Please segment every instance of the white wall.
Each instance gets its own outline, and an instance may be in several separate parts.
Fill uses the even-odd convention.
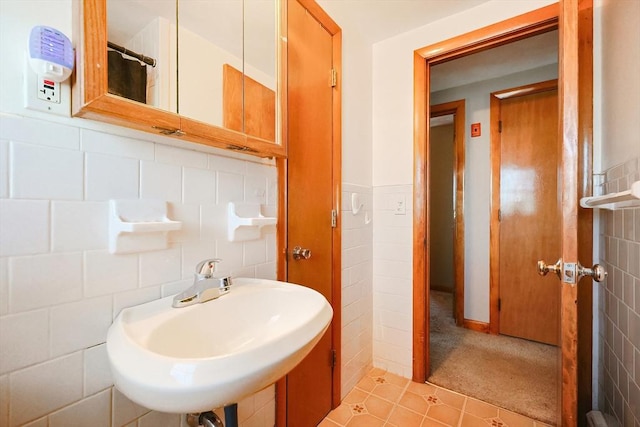
[[[640,354],[640,337],[633,332],[640,330],[640,306],[637,299],[640,279],[640,209],[619,211],[595,211],[594,234],[594,260],[606,266],[609,275],[603,286],[594,282],[594,349],[593,353],[594,393],[594,407],[615,417],[624,425],[637,424],[640,417],[637,410],[640,406],[639,367],[629,363],[629,354],[635,353],[636,362]],[[604,173],[596,177],[594,190],[601,194],[626,190],[633,181],[640,180],[640,139],[637,132],[640,113],[640,49],[638,30],[640,23],[640,2],[636,0],[596,0],[594,18],[594,97],[597,101],[594,105],[594,173]],[[635,287],[635,303],[630,297]],[[618,344],[622,342],[623,352]]]
[[[342,193],[343,205],[341,210],[342,222],[342,327],[341,395],[343,398],[372,367],[372,318],[373,314],[372,275],[372,235],[373,195],[370,187],[343,183]],[[351,202],[353,194],[357,196],[357,207],[362,206],[354,213]]]
[[[375,186],[373,190],[374,201],[373,268],[373,301],[374,305],[373,322],[373,349],[374,365],[407,378],[412,377],[412,268],[413,255],[412,238],[412,185],[390,185],[388,186]],[[394,211],[399,202],[405,205],[405,214]]]
[[[412,195],[413,175],[413,50],[507,19],[555,2],[547,0],[515,1],[496,1],[484,3],[471,9],[378,43],[373,46],[373,126],[372,181],[374,188],[374,205],[384,208],[388,203],[375,201],[378,191]],[[390,246],[377,238],[387,234],[378,231],[379,221],[374,223],[374,302],[378,293],[398,296],[400,302],[391,309],[393,328],[403,334],[412,334],[411,315],[411,300],[407,301],[406,296],[411,294],[411,274],[403,267],[393,270],[398,265],[385,263],[387,269],[375,267],[381,262],[394,260],[400,253],[402,266],[412,262],[411,245],[411,233],[402,233],[405,239]],[[392,334],[374,341],[374,365],[389,368],[392,372],[406,375],[411,372],[411,343],[405,339],[400,343],[391,343]],[[374,331],[389,325],[374,308]],[[393,364],[388,363],[387,351],[388,345],[398,346]],[[402,223],[403,228],[411,223],[410,211],[407,212],[408,221]],[[385,195],[385,199],[393,201],[393,196]],[[398,246],[404,249],[400,252],[396,251]]]
[[[372,182],[372,152],[371,148],[372,138],[372,46],[366,44],[357,34],[345,32],[343,36],[343,48],[342,125],[343,151],[342,149],[343,182],[370,187]]]
[[[596,113],[599,117],[601,127],[599,131],[602,145],[600,170],[605,170],[633,158],[640,157],[640,140],[637,127],[640,116],[640,79],[638,78],[640,70],[640,38],[637,31],[640,26],[638,11],[640,4],[637,0],[598,1],[596,10],[601,20],[600,35],[596,40],[598,44],[594,47],[597,88],[599,87],[601,102],[594,103]]]
[[[465,286],[464,318],[489,323],[489,271],[491,178],[490,145],[490,94],[497,91],[558,78],[557,64],[542,67],[531,70],[441,91],[433,93],[431,100],[432,105],[458,100],[465,99],[466,115],[465,129],[470,129],[471,123],[481,123],[482,136],[471,138],[469,131],[465,133],[465,146],[466,150],[465,165],[465,264],[464,268]]]
[[[345,10],[336,2],[323,0],[318,2],[323,8],[342,29],[342,74],[338,77],[342,83],[342,138],[343,142],[342,159],[342,182],[362,186],[371,187],[372,164],[371,159],[372,117],[372,46],[363,35],[357,32],[355,25],[346,21],[342,14]]]
[[[373,50],[373,185],[413,184],[412,160],[413,156],[413,51],[417,49],[509,18],[556,2],[547,0],[505,1],[496,0],[484,3],[476,7],[376,44]]]
[[[275,211],[277,196],[277,173],[272,163],[247,156],[227,157],[227,152],[190,144],[175,143],[168,138],[123,129],[81,119],[73,119],[25,110],[22,106],[23,54],[30,29],[35,25],[50,25],[71,36],[71,1],[4,1],[0,2],[0,49],[4,58],[0,76],[0,425],[59,426],[84,425],[109,426],[181,426],[181,416],[148,411],[128,400],[113,388],[104,345],[109,324],[122,308],[176,293],[192,284],[193,270],[198,261],[214,256],[224,259],[221,269],[235,276],[275,278],[276,247],[273,229],[257,241],[230,243],[226,237],[226,206],[228,201],[258,202]],[[114,256],[107,251],[107,201],[112,198],[141,199],[158,198],[169,201],[171,219],[183,220],[183,230],[170,233],[170,247],[166,250]],[[239,403],[241,426],[269,426],[274,424],[274,388],[269,388]]]
[[[342,233],[343,246],[342,269],[343,310],[342,349],[342,381],[341,394],[343,398],[369,370],[373,362],[372,338],[373,334],[372,254],[373,226],[370,222],[373,218],[373,197],[371,185],[371,76],[372,47],[364,42],[359,34],[346,31],[343,34],[342,78]],[[358,214],[352,214],[351,194],[357,194],[363,206]]]
[[[341,394],[343,398],[371,367],[373,355],[372,348],[373,303],[372,288],[372,258],[373,224],[364,220],[372,221],[374,215],[371,182],[371,142],[372,48],[357,31],[350,30],[353,26],[343,20],[339,8],[332,8],[336,2],[320,2],[323,8],[342,29],[342,73],[338,76],[342,91],[342,247],[343,251],[342,266],[342,375]],[[363,206],[357,214],[352,214],[351,195],[358,195]]]

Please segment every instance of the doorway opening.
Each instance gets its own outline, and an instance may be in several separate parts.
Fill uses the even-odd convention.
[[[459,265],[466,284],[462,291],[461,312],[454,323],[467,326],[465,333],[472,331],[493,332],[489,311],[500,301],[493,301],[490,294],[490,253],[498,249],[490,245],[490,220],[492,187],[491,178],[491,135],[492,123],[489,119],[490,93],[525,84],[557,77],[558,70],[557,53],[553,55],[552,63],[530,63],[516,69],[509,61],[514,51],[531,52],[531,48],[516,48],[509,53],[500,52],[502,56],[494,57],[490,66],[479,65],[481,56],[489,56],[494,51],[513,49],[515,43],[530,43],[535,39],[552,39],[551,43],[557,50],[557,23],[550,18],[528,23],[525,29],[519,27],[520,34],[495,42],[496,34],[479,39],[481,53],[476,52],[476,46],[452,49],[431,62],[427,61],[425,85],[429,92],[430,107],[425,109],[425,117],[430,117],[435,106],[456,99],[466,99],[466,121],[462,125],[462,132],[467,131],[463,182],[466,235],[462,238],[463,260]],[[432,171],[438,161],[432,157],[435,132],[433,128],[427,128],[424,135],[416,135],[416,142],[420,137],[427,141],[424,154],[416,153],[426,157],[425,172],[428,192],[419,196],[417,187],[415,197],[417,210],[424,206],[424,221],[429,225],[442,208],[435,198],[432,189],[435,180]],[[419,226],[414,235],[417,248],[419,239],[426,242],[424,254],[430,258],[414,262],[414,278],[429,284],[425,289],[430,290],[434,270],[442,268],[442,263],[434,259],[432,253],[441,248],[436,241],[438,230],[429,227],[421,236]],[[427,328],[439,326],[430,324],[437,312],[427,290],[423,295],[426,314],[423,321],[414,317],[414,329],[417,322],[426,322],[429,326],[425,328],[426,342],[431,338]],[[550,401],[542,402],[542,406],[551,406],[551,411],[543,416],[522,410],[517,411],[551,423],[555,423],[555,387],[551,386]],[[428,368],[436,369],[437,358],[429,354],[430,348],[421,355],[414,345],[414,360],[426,360],[424,376],[432,381]],[[486,73],[462,83],[449,81],[456,75],[455,67]],[[548,354],[552,364],[547,384],[555,381],[556,365],[555,348]],[[473,396],[504,406],[503,402],[487,399],[487,391],[500,386],[487,381],[485,393]],[[474,360],[466,360],[467,366],[458,366],[456,374],[469,369]],[[479,346],[491,342],[484,339],[498,338],[480,334]],[[473,92],[473,86],[482,86],[483,92]],[[500,343],[499,347],[505,347],[506,336]],[[414,314],[420,301],[414,301]],[[488,359],[488,366],[495,367],[495,363]],[[485,352],[490,360],[490,345]],[[418,200],[424,198],[424,205]],[[495,43],[487,42],[493,38]]]
[[[430,264],[439,266],[430,270],[429,284],[431,291],[440,292],[443,299],[449,301],[447,311],[458,325],[465,323],[464,316],[464,180],[465,158],[465,100],[456,100],[432,106],[430,110],[430,127],[431,143],[429,149],[429,157],[431,166],[428,192],[430,201],[440,207],[430,218],[429,225],[431,244],[439,250],[430,252]]]
[[[430,224],[430,263],[437,266],[430,273],[430,347],[431,371],[427,381],[550,424],[555,423],[557,391],[557,284],[532,273],[531,266],[545,254],[558,255],[558,243],[552,236],[558,232],[559,224],[557,205],[546,193],[556,186],[557,163],[555,153],[558,149],[557,126],[557,85],[555,80],[512,88],[509,82],[533,79],[540,75],[554,75],[556,65],[552,64],[515,75],[507,75],[496,81],[480,81],[463,91],[470,105],[468,113],[477,117],[478,97],[491,102],[490,125],[485,129],[490,146],[492,184],[488,192],[492,196],[490,268],[501,267],[491,277],[490,292],[500,294],[503,304],[497,315],[491,310],[490,323],[467,319],[455,324],[451,317],[452,292],[440,286],[444,262],[440,253],[446,246],[440,237],[446,227],[440,219],[448,208],[438,191],[446,155],[440,148],[447,126],[430,127],[430,187],[429,203],[432,212]],[[433,94],[438,99],[460,94],[458,88]],[[481,132],[470,135],[469,144],[481,144]],[[478,279],[474,276],[470,282],[470,292],[477,294]],[[478,154],[471,152],[469,158],[477,165],[480,161]],[[477,193],[467,192],[470,199],[480,191],[477,186],[469,185]],[[486,93],[496,87],[504,87],[502,91]],[[473,203],[469,203],[471,210],[478,208]],[[500,208],[503,213],[498,221]]]
[[[558,154],[560,161],[558,188],[550,194],[562,207],[560,236],[562,265],[569,273],[560,276],[560,320],[558,329],[560,346],[556,373],[559,381],[557,424],[574,425],[583,420],[591,404],[592,319],[591,286],[575,287],[577,274],[572,269],[583,255],[588,261],[592,245],[591,218],[579,210],[577,202],[582,195],[590,193],[591,184],[590,179],[592,156],[593,42],[593,2],[589,0],[562,0],[557,3],[414,51],[414,143],[413,292],[413,380],[419,382],[425,381],[430,370],[429,341],[429,271],[436,267],[429,264],[430,238],[428,225],[432,207],[428,201],[429,165],[427,161],[429,149],[429,107],[433,102],[430,75],[434,66],[478,52],[560,28],[558,44],[559,118],[558,134],[561,147]],[[486,323],[489,318],[489,303],[466,293],[465,316],[470,316],[475,310]],[[469,235],[477,228],[471,226],[469,219],[477,217],[467,209],[466,227]],[[489,274],[474,275],[465,266],[466,283]],[[467,183],[481,182],[472,179],[469,167],[472,163],[467,160]],[[466,256],[467,264],[477,259]],[[470,302],[481,302],[477,308]],[[467,185],[467,194],[474,194]],[[488,245],[483,245],[486,254]],[[468,238],[466,243],[475,241]]]

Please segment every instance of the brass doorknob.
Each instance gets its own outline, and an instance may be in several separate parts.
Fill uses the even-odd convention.
[[[559,259],[554,265],[548,265],[544,260],[539,260],[537,264],[538,274],[542,276],[546,276],[549,272],[553,272],[559,277],[561,276],[562,260],[563,259]]]
[[[292,254],[294,259],[295,260],[308,259],[311,257],[311,253],[310,249],[303,248],[299,246],[294,247]]]
[[[578,273],[579,277],[587,276],[591,276],[595,282],[600,282],[606,278],[608,274],[604,268],[604,267],[596,263],[592,268],[584,267],[578,263]]]

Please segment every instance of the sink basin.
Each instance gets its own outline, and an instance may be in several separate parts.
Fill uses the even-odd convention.
[[[110,327],[107,338],[107,351],[116,388],[133,401],[147,408],[170,413],[202,412],[233,403],[277,381],[297,365],[317,343],[329,325],[333,314],[331,306],[321,294],[309,288],[289,283],[251,278],[234,278],[230,292],[220,298],[203,303],[181,308],[172,308],[172,296],[122,310]]]

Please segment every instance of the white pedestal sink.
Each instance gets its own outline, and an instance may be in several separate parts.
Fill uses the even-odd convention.
[[[170,413],[202,412],[233,403],[277,381],[297,365],[309,352],[325,332],[331,320],[333,312],[329,303],[321,294],[309,288],[288,283],[261,279],[234,278],[230,292],[220,298],[203,303],[181,308],[172,308],[172,296],[123,310],[108,331],[107,350],[116,388],[133,401],[147,408]]]

